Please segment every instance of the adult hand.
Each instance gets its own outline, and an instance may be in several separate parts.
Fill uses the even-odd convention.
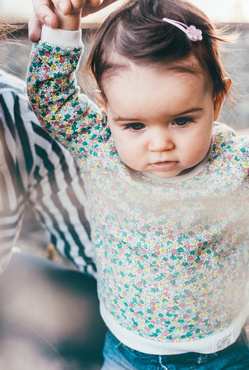
[[[53,28],[58,28],[59,22],[58,13],[65,15],[76,12],[83,7],[83,11],[82,16],[85,16],[105,7],[117,0],[51,0],[32,0],[34,11],[29,21],[29,37],[32,42],[36,42],[39,41],[41,34],[41,28],[43,23]]]

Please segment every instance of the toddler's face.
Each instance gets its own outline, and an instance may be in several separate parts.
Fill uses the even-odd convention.
[[[147,172],[161,178],[170,178],[178,175],[196,165],[203,160],[209,149],[211,141],[213,121],[217,118],[219,108],[214,103],[211,86],[201,69],[193,58],[189,59],[181,64],[169,65],[163,67],[157,66],[153,67],[141,66],[131,63],[129,67],[121,70],[109,79],[105,86],[105,92],[107,100],[106,109],[109,124],[117,150],[123,162],[129,167],[137,171]]]

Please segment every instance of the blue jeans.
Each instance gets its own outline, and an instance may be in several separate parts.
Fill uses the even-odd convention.
[[[104,363],[102,370],[168,370],[222,370],[249,370],[249,350],[245,335],[241,335],[237,341],[232,345],[223,350],[216,353],[208,354],[192,353],[188,353],[176,355],[166,355],[162,356],[146,354],[133,350],[121,343],[114,337],[112,333],[108,332],[107,334],[103,353],[104,357]]]

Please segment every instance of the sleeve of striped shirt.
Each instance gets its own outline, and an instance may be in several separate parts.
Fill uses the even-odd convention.
[[[1,98],[1,107],[4,113],[1,124],[3,128],[1,140],[5,140],[5,147],[9,149],[9,158],[7,166],[13,163],[13,168],[8,171],[12,176],[7,179],[14,184],[12,189],[15,193],[16,202],[23,198],[25,202],[32,210],[43,226],[49,238],[59,252],[71,261],[83,272],[96,276],[96,268],[94,262],[94,255],[90,238],[90,230],[86,215],[87,205],[82,176],[77,164],[71,154],[55,141],[42,129],[30,107],[25,93],[23,84],[18,80],[5,79],[0,74]],[[5,189],[10,189],[9,184]],[[8,198],[13,199],[13,195]]]

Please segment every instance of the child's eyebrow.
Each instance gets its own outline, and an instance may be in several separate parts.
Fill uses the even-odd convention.
[[[198,67],[194,66],[195,67],[179,66],[173,66],[169,67],[169,70],[173,70],[176,71],[180,73],[188,73],[193,75],[197,75],[202,73],[201,69],[198,70]]]
[[[128,122],[126,121],[133,122],[140,122],[141,120],[141,118],[133,118],[117,116],[112,119],[116,122],[124,122],[122,121]],[[181,116],[186,114],[191,113],[202,111],[203,111],[203,108],[199,107],[194,107],[182,112],[177,113],[172,115],[174,117]]]
[[[113,119],[115,122],[120,121],[118,122],[127,121],[132,121],[137,122],[141,120],[142,119],[134,118],[124,117],[116,116],[118,117],[113,117]]]
[[[182,112],[176,114],[173,116],[179,116],[184,115],[189,113],[200,112],[198,111],[203,111],[203,108],[199,107],[195,107],[197,108],[192,108]]]

